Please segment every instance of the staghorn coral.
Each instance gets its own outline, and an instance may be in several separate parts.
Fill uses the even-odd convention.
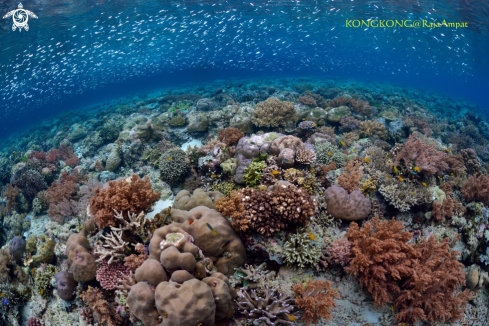
[[[118,223],[118,219],[114,216],[114,210],[119,211],[124,215],[128,213],[133,213],[137,214],[150,209],[153,203],[159,199],[161,193],[155,191],[151,188],[151,184],[148,177],[141,179],[136,175],[132,175],[132,177],[115,181],[110,181],[107,188],[101,190],[97,188],[95,192],[96,195],[89,200],[90,205],[89,210],[90,214],[94,216],[95,222],[99,229],[109,226],[114,226]]]
[[[316,155],[314,151],[309,149],[298,149],[296,153],[295,161],[300,164],[307,165],[312,163],[316,161]]]
[[[475,175],[471,175],[467,180],[461,189],[462,194],[464,198],[467,202],[478,201],[482,202],[486,205],[489,205],[489,176],[481,174],[477,174]]]
[[[464,265],[456,260],[459,252],[449,248],[450,239],[446,238],[439,243],[435,236],[431,236],[427,239],[423,239],[414,247],[418,254],[418,258],[413,261],[412,274],[404,281],[400,295],[395,300],[395,306],[399,311],[395,317],[398,321],[413,323],[420,320],[432,323],[454,321],[462,318],[466,303],[474,296],[467,288],[462,292],[458,291],[459,286],[465,286],[465,274],[463,270]]]
[[[355,159],[351,159],[343,170],[342,174],[338,177],[337,181],[339,185],[350,193],[355,190],[358,190],[359,180],[364,176],[363,171],[362,162],[359,162]]]
[[[297,121],[296,113],[293,104],[285,101],[281,101],[275,97],[269,97],[266,101],[258,103],[255,110],[252,115],[252,121],[255,126],[260,127],[273,127],[284,126],[290,121]]]
[[[284,261],[289,264],[295,264],[304,269],[307,266],[316,266],[318,262],[321,255],[321,248],[317,244],[313,242],[309,233],[302,229],[297,233],[290,236],[288,240],[284,243],[282,255],[284,257]]]
[[[242,290],[238,292],[238,298],[236,301],[238,310],[247,317],[249,323],[251,323],[257,320],[268,325],[278,325],[283,324],[291,326],[295,325],[294,319],[296,321],[299,317],[293,304],[294,300],[267,286],[267,288],[247,291]]]
[[[381,122],[377,121],[365,120],[367,121],[362,121],[360,124],[360,133],[365,136],[383,139],[387,139],[387,131],[385,127]]]
[[[244,133],[239,129],[232,127],[228,127],[228,128],[220,130],[218,136],[218,140],[225,143],[229,146],[232,145],[236,145],[241,138],[244,137]]]
[[[105,244],[99,245],[95,248],[95,255],[101,256],[95,262],[101,262],[108,258],[108,262],[109,266],[114,260],[124,260],[130,250],[129,243],[122,239],[122,231],[119,232],[112,230],[110,234],[107,236],[102,235],[102,237],[105,241]]]
[[[315,280],[313,281],[309,279],[305,284],[295,284],[292,289],[296,295],[294,301],[298,308],[305,310],[304,314],[301,316],[301,320],[307,325],[314,323],[314,324],[318,323],[320,319],[330,320],[332,318],[331,309],[336,307],[335,298],[340,299],[339,290],[332,288],[332,281],[327,281]]]
[[[401,222],[394,219],[387,221],[380,221],[376,215],[372,220],[367,222],[360,228],[357,223],[352,222],[345,236],[350,241],[352,246],[351,251],[353,258],[349,266],[345,269],[347,272],[359,277],[359,283],[368,293],[372,295],[375,304],[380,307],[384,306],[388,302],[394,302],[394,298],[393,294],[399,293],[401,289],[398,282],[403,278],[409,277],[413,275],[413,260],[419,256],[411,245],[407,244],[413,235],[409,232],[403,231],[404,227]]]

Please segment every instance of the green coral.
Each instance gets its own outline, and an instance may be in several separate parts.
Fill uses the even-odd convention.
[[[159,163],[160,176],[163,181],[171,185],[178,185],[183,179],[187,173],[189,167],[186,161],[186,155],[184,151],[179,147],[175,147],[170,149],[161,155]]]
[[[266,165],[262,162],[252,162],[245,168],[244,172],[244,176],[243,178],[247,187],[254,187],[259,186],[262,175],[262,171]]]
[[[222,169],[224,174],[236,175],[237,163],[237,159],[235,158],[231,158],[227,160],[220,164],[220,166]]]
[[[291,264],[297,264],[299,267],[303,268],[307,266],[313,266],[317,265],[321,255],[321,248],[319,244],[314,243],[311,237],[311,233],[304,230],[300,228],[299,233],[293,235],[289,237],[289,240],[285,242],[284,247],[282,254],[286,263]]]
[[[224,195],[229,197],[231,192],[238,189],[238,186],[233,182],[225,182],[214,185],[211,186],[212,190],[221,192]]]
[[[351,114],[350,110],[345,106],[341,106],[336,108],[335,108],[329,112],[327,119],[331,122],[339,122],[341,119],[342,118]]]
[[[336,146],[329,142],[321,142],[314,145],[316,156],[316,161],[321,164],[328,165],[332,162],[336,162],[337,168],[341,167],[345,164],[345,160],[343,155]]]
[[[32,255],[32,266],[38,266],[43,263],[49,264],[53,262],[55,254],[54,255],[55,242],[46,235],[44,233],[38,238],[31,234],[30,238],[26,240],[26,252],[30,255]]]
[[[177,117],[174,117],[168,121],[168,124],[173,127],[181,127],[185,125],[186,123],[186,119],[180,116],[175,116]]]
[[[53,287],[51,280],[59,270],[56,266],[52,265],[46,265],[48,266],[37,269],[35,279],[34,288],[35,292],[42,296],[43,298],[48,299],[52,294]]]
[[[281,137],[276,133],[274,132],[270,132],[265,138],[264,140],[268,142],[271,142]]]

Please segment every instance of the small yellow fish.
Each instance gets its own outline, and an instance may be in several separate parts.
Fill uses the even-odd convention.
[[[342,146],[346,146],[345,145],[344,141],[342,141],[340,142]]]
[[[425,188],[427,185],[427,183],[426,182],[422,182],[422,184]]]
[[[168,156],[168,160],[171,161],[174,159],[170,157],[169,158]]]
[[[0,293],[1,296],[6,296],[6,294],[4,293]]]
[[[394,306],[391,305],[390,307],[391,311],[394,311]]]
[[[206,223],[207,226],[211,231],[214,235],[217,235],[217,233],[212,227],[209,223]]]
[[[309,233],[309,236],[311,240],[315,240],[317,238],[311,233]]]
[[[398,180],[402,182],[403,180],[403,178],[399,176],[398,179]]]
[[[162,313],[165,318],[168,318],[168,314],[167,313],[163,311]]]
[[[298,319],[293,316],[289,314],[286,316],[291,320],[295,322],[296,321],[298,321],[296,320]]]
[[[455,176],[454,175],[453,171],[452,173],[450,173],[451,176]]]
[[[416,166],[417,167],[415,167],[412,169],[416,172],[419,172],[420,170],[420,168]]]
[[[441,179],[441,177],[439,176],[436,177],[439,179]]]
[[[444,150],[448,153],[450,152],[450,149],[448,149]]]
[[[398,170],[396,166],[394,166],[394,172],[397,173],[398,173]]]
[[[276,170],[273,170],[271,173],[274,175],[278,175],[280,172]]]
[[[353,152],[356,152],[358,150],[355,148],[353,148]]]
[[[327,155],[332,155],[332,152],[330,151],[326,152],[329,154]]]
[[[370,163],[370,159],[367,157],[364,158],[364,159],[366,163]]]
[[[302,121],[305,121],[306,119],[307,118],[302,118]]]
[[[409,193],[412,195],[414,195],[414,192]]]
[[[382,146],[383,149],[385,149],[385,146]]]
[[[313,127],[317,127],[317,124],[313,124]]]
[[[44,291],[42,288],[40,291],[41,296],[42,294],[43,296]]]
[[[218,176],[214,174],[211,175],[212,178],[216,178]]]

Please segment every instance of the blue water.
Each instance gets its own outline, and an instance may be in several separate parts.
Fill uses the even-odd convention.
[[[82,109],[86,106],[163,87],[176,87],[190,83],[203,83],[218,79],[233,80],[251,77],[277,77],[308,76],[383,82],[437,92],[477,104],[481,112],[488,111],[489,2],[484,1],[259,1],[242,1],[97,1],[76,1],[72,4],[60,1],[26,1],[23,6],[37,15],[39,19],[29,18],[29,31],[12,31],[12,18],[0,20],[0,133],[2,137],[65,111]],[[468,28],[346,28],[346,20],[407,19],[431,22],[467,22]],[[18,2],[8,1],[0,3],[1,16],[17,8]]]

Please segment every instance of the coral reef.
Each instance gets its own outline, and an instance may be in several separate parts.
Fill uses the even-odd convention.
[[[293,103],[281,101],[275,97],[269,97],[266,101],[258,103],[255,110],[252,115],[252,120],[253,124],[259,127],[273,127],[284,126],[288,122],[297,120],[296,114]]]
[[[340,187],[333,185],[324,191],[328,213],[335,217],[349,221],[355,221],[363,219],[370,213],[371,207],[371,203],[359,190],[355,190],[349,194],[346,190]]]
[[[313,281],[309,280],[306,284],[295,284],[292,289],[297,296],[294,301],[298,308],[305,310],[304,314],[301,316],[301,320],[307,325],[314,323],[318,323],[320,319],[330,320],[332,316],[331,309],[336,307],[334,299],[339,299],[340,297],[338,289],[332,289],[332,281],[325,281],[317,280]]]

